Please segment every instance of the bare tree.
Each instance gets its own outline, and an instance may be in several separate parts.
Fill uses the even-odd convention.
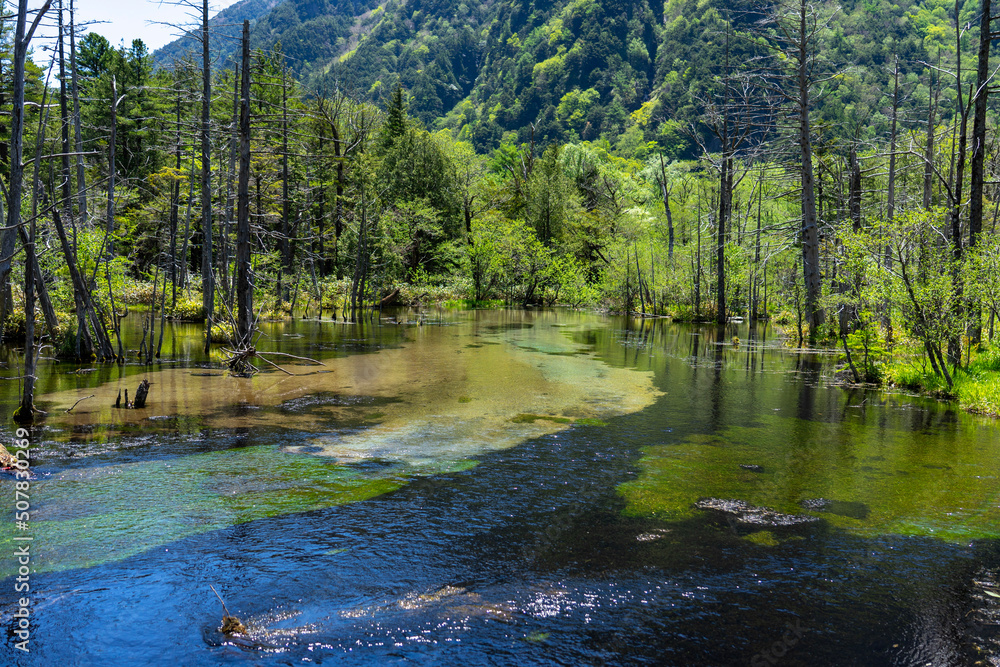
[[[806,0],[796,0],[777,4],[761,24],[767,31],[771,48],[779,57],[773,60],[775,70],[787,85],[777,88],[778,92],[792,105],[796,122],[795,141],[798,147],[798,158],[801,189],[801,222],[799,231],[805,292],[805,309],[810,329],[810,339],[814,338],[824,317],[820,305],[821,289],[819,219],[817,211],[816,188],[813,167],[813,143],[810,119],[813,87],[823,80],[819,73],[818,43],[820,34],[831,17],[821,17],[819,10]]]
[[[214,312],[214,281],[212,256],[213,246],[211,176],[210,113],[211,91],[211,71],[209,33],[208,29],[209,7],[208,0],[202,0],[201,28],[202,66],[201,147],[201,197],[203,238],[202,251],[202,276],[203,306],[205,313],[205,331],[204,352],[208,352],[211,340],[211,330]]]
[[[23,148],[25,73],[25,65],[29,43],[42,18],[51,5],[49,0],[38,10],[30,27],[26,31],[27,15],[27,0],[19,0],[15,30],[13,95],[11,117],[11,166],[8,198],[7,225],[0,243],[0,283],[8,282],[15,245],[21,223],[21,197],[23,189]],[[37,357],[35,350],[34,331],[34,300],[35,256],[34,252],[35,226],[32,218],[29,234],[29,242],[26,246],[25,271],[25,344],[24,381],[20,406],[14,413],[14,420],[25,425],[34,421],[33,395]]]
[[[251,283],[250,244],[249,180],[250,168],[250,74],[249,21],[244,21],[242,48],[240,113],[240,151],[237,202],[236,268],[237,280],[237,312],[235,337],[238,346],[246,347],[250,346],[253,323],[253,287]]]

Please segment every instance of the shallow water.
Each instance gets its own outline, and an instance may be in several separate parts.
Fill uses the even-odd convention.
[[[50,413],[33,438],[31,654],[21,654],[9,632],[0,653],[3,664],[292,664],[306,662],[377,664],[972,664],[998,664],[995,571],[1000,565],[1000,443],[994,423],[924,399],[830,387],[835,358],[791,349],[767,327],[698,328],[561,311],[400,312],[380,325],[301,321],[268,325],[260,348],[311,357],[324,365],[270,356],[293,375],[271,369],[250,380],[222,375],[220,357],[200,358],[195,327],[177,325],[159,365],[69,373],[78,367],[53,363],[43,368],[37,403]],[[0,621],[9,629],[15,609],[16,559],[0,556]],[[111,407],[120,388],[133,389],[144,376],[152,385],[148,408],[129,412]],[[210,584],[249,628],[247,635],[228,639],[217,630],[223,612]],[[19,535],[12,517],[0,523],[1,553],[12,553]],[[0,409],[9,416],[17,388],[10,383]]]

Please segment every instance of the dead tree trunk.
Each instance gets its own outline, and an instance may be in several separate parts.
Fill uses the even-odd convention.
[[[175,103],[175,177],[171,186],[171,195],[169,221],[170,249],[170,277],[172,285],[172,307],[176,307],[177,299],[178,270],[177,263],[177,237],[179,218],[179,207],[180,179],[176,177],[180,172],[181,164],[181,115],[180,92],[178,91]]]
[[[932,68],[930,76],[931,96],[928,101],[928,115],[923,176],[923,208],[929,212],[933,204],[934,155],[935,116],[937,101],[937,95],[935,87],[935,73]]]
[[[821,292],[819,261],[819,237],[813,174],[810,117],[810,40],[807,25],[808,4],[803,0],[799,1],[799,26],[796,61],[799,123],[799,141],[801,156],[801,200],[802,216],[801,239],[806,312],[810,327],[810,339],[814,338],[822,321],[822,314],[819,303]]]
[[[226,200],[224,217],[223,244],[222,281],[227,307],[232,308],[233,292],[233,286],[229,274],[229,263],[228,248],[230,231],[234,216],[234,193],[233,183],[236,176],[236,163],[239,150],[240,87],[240,77],[236,75],[238,71],[234,66],[233,75],[234,82],[232,128],[229,139],[230,147],[228,158],[228,166],[226,180]]]
[[[9,278],[18,235],[17,229],[21,223],[21,198],[23,190],[23,139],[24,119],[25,63],[29,44],[33,34],[43,16],[50,6],[49,0],[39,9],[30,27],[26,29],[27,7],[27,0],[18,0],[18,6],[14,41],[12,106],[10,114],[11,143],[9,156],[10,160],[10,180],[6,226],[0,241],[0,286],[9,285]]]
[[[83,340],[85,347],[81,352],[88,353],[92,344],[87,325],[88,318],[93,327],[98,345],[98,355],[101,360],[112,360],[114,355],[109,338],[92,302],[90,292],[84,279],[79,270],[76,256],[68,239],[58,209],[52,209],[52,215],[70,274],[73,287],[74,299],[76,305],[78,318],[78,338]]]
[[[211,186],[210,129],[211,76],[210,63],[210,47],[208,27],[209,9],[208,0],[203,0],[201,42],[202,40],[202,85],[201,136],[201,197],[203,238],[202,253],[202,276],[203,306],[205,313],[205,331],[204,352],[208,353],[211,340],[211,330],[214,312],[214,281],[212,256],[213,244]]]
[[[280,240],[281,262],[278,275],[278,287],[279,297],[284,301],[290,300],[287,280],[283,285],[281,277],[290,275],[292,266],[289,217],[290,216],[289,195],[288,142],[287,89],[287,69],[282,62],[282,230]]]
[[[991,33],[991,0],[982,0],[976,91],[974,101],[974,120],[973,124],[970,175],[969,232],[969,246],[974,248],[982,231],[984,178],[984,159],[986,151],[986,122],[990,77],[990,68],[989,59],[992,40],[996,36]],[[981,308],[977,305],[970,304],[971,314],[973,322],[970,333],[970,343],[977,343],[981,337]]]
[[[111,123],[109,140],[107,202],[107,218],[106,222],[107,242],[106,251],[109,257],[113,254],[113,243],[115,204],[116,148],[117,124],[117,107],[119,100],[117,93],[116,80],[112,75],[111,84]]]
[[[144,379],[137,388],[134,401],[128,407],[135,409],[140,409],[145,407],[150,385],[149,380]]]
[[[661,191],[668,227],[668,259],[672,260],[674,251],[675,237],[672,217],[670,209],[669,194],[667,187],[667,181],[665,171],[665,166],[662,152],[659,156],[661,169]]]
[[[74,110],[73,115],[76,157],[77,185],[77,195],[79,214],[82,224],[87,222],[87,206],[85,172],[83,158],[83,148],[82,127],[77,78],[76,50],[75,39],[75,18],[73,0],[70,0],[70,50],[71,84]]]
[[[897,127],[899,93],[899,78],[898,55],[894,62],[894,86],[890,135],[890,143],[889,166],[887,194],[887,219],[890,223],[894,220],[895,206],[896,162]],[[886,254],[887,262],[891,262],[891,254]]]
[[[16,423],[23,424],[31,424],[34,420],[33,394],[37,361],[35,346],[35,254],[34,249],[36,226],[33,217],[29,226],[29,242],[25,246],[25,278],[24,282],[25,316],[24,379],[21,401],[13,416]]]
[[[237,303],[236,344],[241,348],[250,346],[253,323],[253,290],[251,282],[250,248],[249,193],[250,152],[250,82],[249,21],[244,21],[243,30],[241,78],[240,123],[240,157],[237,202],[237,234],[236,241]]]
[[[67,214],[71,214],[72,200],[72,194],[70,164],[70,148],[69,125],[70,121],[68,110],[64,46],[64,28],[63,1],[59,0],[58,23],[58,55],[59,77],[61,143],[61,175],[62,207]]]

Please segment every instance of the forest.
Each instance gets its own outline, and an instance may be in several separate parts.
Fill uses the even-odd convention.
[[[195,51],[157,63],[141,40],[116,47],[95,32],[80,31],[62,0],[33,11],[22,0],[1,25],[0,180],[4,187],[0,314],[5,340],[24,341],[26,382],[19,420],[31,421],[33,368],[43,349],[82,361],[154,363],[167,319],[204,321],[204,346],[229,350],[229,366],[240,373],[260,319],[305,316],[352,320],[374,317],[391,304],[444,303],[458,308],[566,306],[685,321],[768,320],[785,328],[789,345],[832,346],[843,354],[842,381],[920,388],[986,414],[1000,414],[1000,350],[992,346],[1000,301],[1000,152],[996,147],[991,3],[774,3],[759,7],[578,1],[560,6],[385,6],[351,9],[376,24],[327,68],[314,66],[275,28],[270,46],[244,22],[239,50],[213,55],[206,2]],[[129,310],[146,313],[141,345],[124,345],[120,323]],[[33,36],[41,24],[56,38]]]

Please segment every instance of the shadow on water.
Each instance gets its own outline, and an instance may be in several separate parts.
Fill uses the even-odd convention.
[[[591,384],[620,368],[660,390],[642,409],[602,417],[607,426],[547,422],[503,448],[417,446],[422,440],[454,437],[430,420],[414,435],[397,426],[335,423],[338,442],[366,442],[375,455],[339,460],[329,458],[330,443],[309,431],[284,427],[164,429],[150,443],[127,447],[139,434],[111,435],[91,465],[114,467],[123,455],[141,465],[188,465],[191,498],[147,492],[160,512],[122,511],[107,526],[107,535],[80,522],[79,549],[114,545],[117,533],[179,535],[89,566],[39,573],[32,579],[36,640],[31,657],[17,654],[8,633],[0,661],[16,664],[164,663],[277,665],[303,663],[525,665],[857,665],[970,665],[980,648],[995,652],[997,611],[989,591],[1000,567],[993,426],[928,402],[828,387],[832,360],[791,350],[769,329],[698,327],[537,313],[497,322],[479,314],[453,344],[426,332],[408,339],[401,350],[435,349],[439,364],[470,354],[509,355],[553,381],[569,383],[596,363]],[[327,407],[387,412],[426,400],[424,411],[398,413],[410,420],[448,405],[452,416],[475,405],[473,366],[449,365],[465,386],[445,403],[430,401],[441,390],[376,398],[357,392],[319,392],[263,407],[269,414],[328,419]],[[204,530],[177,530],[182,521],[213,521],[195,511],[170,517],[170,502],[198,509],[192,498],[208,494],[221,510],[249,519]],[[354,500],[311,505],[333,491],[332,474],[353,484],[382,484],[377,491]],[[209,583],[250,629],[245,637],[226,638],[217,631],[221,611]],[[68,489],[52,506],[90,516],[86,495]],[[48,476],[80,471],[51,441]],[[490,386],[502,392],[499,356],[487,356]],[[233,475],[223,469],[198,446],[232,457]],[[136,485],[129,500],[135,505],[147,498]],[[13,610],[7,598],[0,597],[5,623]],[[532,412],[518,404],[498,403],[507,411]],[[427,459],[450,462],[435,473]],[[313,496],[289,500],[315,484]],[[586,355],[551,354],[586,348]]]

